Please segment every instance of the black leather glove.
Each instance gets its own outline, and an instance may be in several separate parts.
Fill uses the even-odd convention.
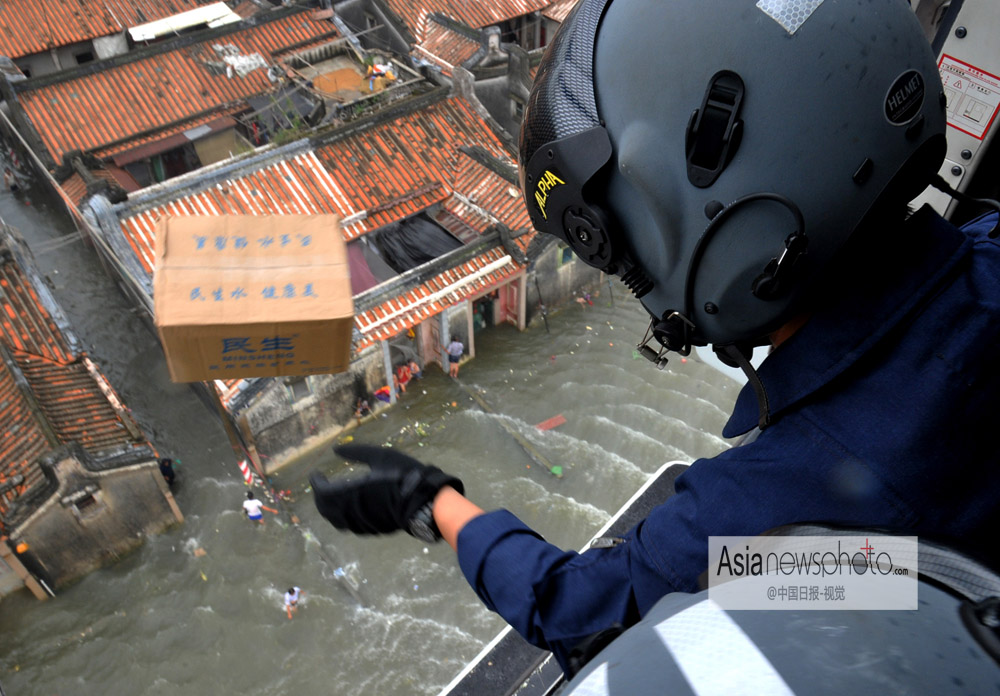
[[[461,481],[433,466],[424,465],[415,459],[394,449],[365,445],[344,445],[333,449],[338,456],[368,464],[372,471],[365,476],[338,478],[330,481],[317,472],[311,473],[310,480],[317,509],[334,527],[360,534],[387,534],[401,529],[414,536],[429,542],[441,538],[431,514],[432,503],[439,490],[447,484],[464,494],[464,487]]]

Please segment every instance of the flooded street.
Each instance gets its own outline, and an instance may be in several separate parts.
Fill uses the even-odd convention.
[[[306,486],[311,469],[332,475],[347,468],[326,449],[273,475],[274,487],[292,491],[288,508],[301,524],[269,514],[263,527],[245,520],[240,510],[246,489],[221,424],[186,385],[171,384],[156,337],[132,311],[81,239],[56,247],[74,228],[35,200],[28,207],[5,191],[0,192],[0,215],[26,238],[84,347],[107,376],[160,454],[180,460],[175,495],[186,522],[42,603],[23,590],[0,601],[0,682],[11,696],[71,694],[202,695],[435,694],[504,627],[503,621],[483,608],[461,574],[446,544],[428,546],[404,534],[365,540],[335,531],[317,514]],[[696,360],[674,358],[662,373],[631,350],[647,325],[641,307],[616,283],[613,300],[606,285],[592,305],[572,304],[524,332],[503,325],[476,334],[476,358],[462,367],[458,384],[432,365],[423,379],[412,383],[395,408],[348,433],[355,442],[390,444],[463,479],[468,496],[484,508],[506,507],[559,546],[580,548],[657,468],[666,461],[710,456],[727,446],[719,434],[738,391],[738,383]],[[292,621],[283,612],[282,594],[294,584],[306,593]],[[550,463],[563,467],[563,478],[553,477],[511,434],[512,430]],[[333,574],[337,565],[359,580],[358,601]],[[534,425],[561,414],[566,423],[541,432]],[[470,390],[489,406],[484,412]]]

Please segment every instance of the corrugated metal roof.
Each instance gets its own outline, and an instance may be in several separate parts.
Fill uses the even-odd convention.
[[[543,9],[551,4],[552,0],[490,0],[489,2],[476,0],[421,0],[417,2],[410,0],[384,0],[390,9],[405,22],[422,45],[430,25],[429,14],[436,12],[442,14],[474,28],[484,28]]]
[[[4,0],[0,5],[0,34],[3,38],[0,53],[14,59],[71,44],[120,33],[128,27],[193,9],[217,0]]]
[[[18,99],[54,160],[60,162],[64,153],[74,149],[106,153],[116,151],[114,145],[124,145],[123,149],[196,126],[208,113],[214,117],[245,106],[246,97],[265,93],[274,88],[265,68],[254,69],[241,78],[235,69],[227,76],[227,52],[236,51],[231,58],[249,60],[259,56],[264,63],[272,64],[275,56],[291,47],[302,48],[332,40],[336,31],[332,22],[311,20],[308,10],[301,10],[202,42],[151,54],[144,53],[129,62],[113,61],[110,65],[94,64],[94,70],[78,72],[55,82],[43,81],[36,88],[30,80],[18,87]]]
[[[44,478],[36,459],[57,444],[79,443],[88,452],[95,453],[129,444],[145,444],[134,437],[119,414],[120,402],[98,369],[85,355],[73,353],[70,341],[40,297],[37,273],[29,274],[21,265],[24,254],[12,254],[9,245],[15,234],[8,228],[0,226],[0,343],[5,348],[0,354],[0,419],[4,433],[0,443],[0,484],[17,475],[25,476],[23,483],[0,497],[0,520],[6,514],[11,500]]]

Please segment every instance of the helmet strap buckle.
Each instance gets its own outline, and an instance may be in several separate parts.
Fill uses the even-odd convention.
[[[808,240],[804,233],[797,231],[789,235],[785,241],[785,246],[779,257],[772,258],[763,271],[753,282],[751,290],[754,296],[763,300],[772,300],[780,294],[797,260],[807,252]]]
[[[678,311],[667,312],[663,319],[651,318],[650,322],[643,337],[637,346],[639,354],[654,363],[658,369],[662,370],[668,362],[667,353],[672,351],[684,356],[690,354],[691,348],[690,336],[695,327],[693,323]],[[648,344],[655,339],[662,346],[657,350]]]

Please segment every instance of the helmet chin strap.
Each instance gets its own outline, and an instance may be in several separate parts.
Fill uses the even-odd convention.
[[[771,423],[768,398],[763,384],[747,356],[740,347],[734,344],[714,345],[713,350],[720,354],[724,360],[742,369],[754,391],[757,399],[759,412],[758,427],[762,430],[766,429]],[[662,370],[668,363],[667,355],[671,350],[662,346],[658,351],[648,345],[654,338],[653,327],[655,320],[651,320],[650,324],[643,338],[637,346],[639,353]]]
[[[771,423],[768,399],[764,386],[756,371],[743,351],[733,344],[712,346],[715,351],[722,354],[742,369],[754,391],[757,398],[759,414],[758,427],[762,430],[766,429]]]
[[[684,282],[684,312],[668,311],[659,320],[652,318],[644,336],[637,346],[638,352],[662,370],[667,364],[667,353],[671,351],[688,356],[692,346],[692,338],[696,328],[691,318],[694,314],[694,290],[696,274],[709,243],[725,221],[736,211],[751,202],[764,201],[776,203],[786,208],[795,220],[795,228],[787,237],[780,255],[772,259],[755,280],[750,291],[758,298],[765,301],[773,299],[782,293],[797,259],[806,253],[808,242],[805,232],[804,216],[796,203],[785,196],[772,192],[759,192],[742,196],[727,206],[718,205],[705,209],[711,220],[693,249]],[[758,426],[762,430],[771,424],[768,400],[763,384],[743,350],[735,344],[717,345],[713,347],[729,364],[738,366],[743,370],[757,397],[759,412]],[[660,343],[661,347],[658,351],[648,344],[654,339]]]

